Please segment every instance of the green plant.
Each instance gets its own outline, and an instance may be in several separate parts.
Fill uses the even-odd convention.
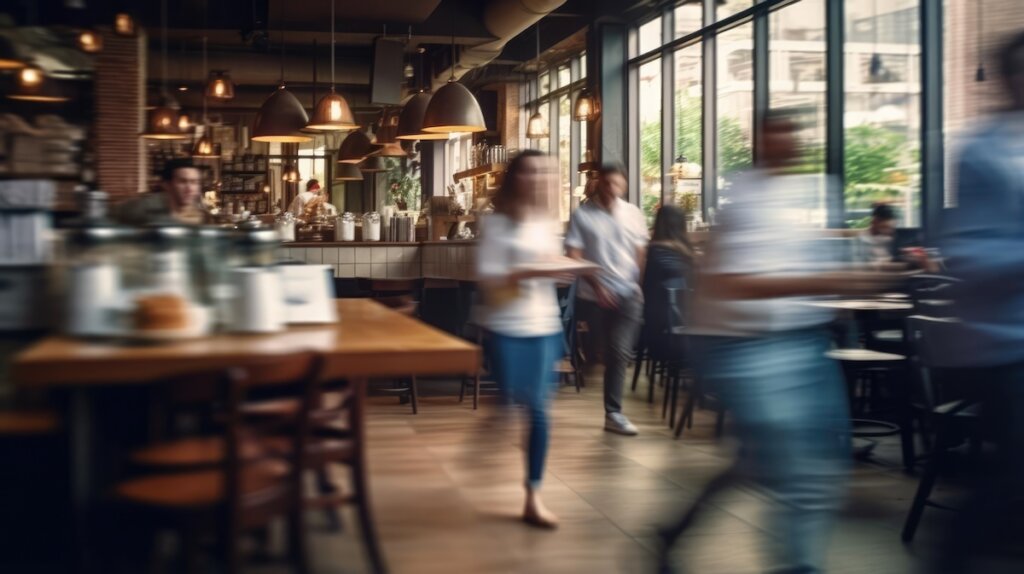
[[[404,203],[407,210],[418,210],[420,201],[421,191],[421,186],[419,178],[414,178],[405,173],[396,170],[389,180],[388,184],[389,196],[392,202],[396,204]]]

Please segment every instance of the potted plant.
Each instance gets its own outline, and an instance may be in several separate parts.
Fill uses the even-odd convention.
[[[393,176],[389,182],[389,194],[392,200],[398,209],[402,211],[418,209],[421,185],[419,179],[411,177],[407,174],[400,174],[402,175]]]

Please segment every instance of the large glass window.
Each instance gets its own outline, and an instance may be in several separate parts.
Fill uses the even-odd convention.
[[[558,120],[558,159],[560,180],[559,211],[561,221],[568,221],[570,214],[571,176],[572,165],[571,148],[571,108],[568,94],[559,97],[558,106],[559,113]]]
[[[737,13],[750,7],[754,4],[754,0],[712,0],[716,5],[716,19],[720,20]]]
[[[903,226],[918,226],[920,206],[920,52],[918,27],[919,13],[918,0],[848,0],[846,5],[845,84],[845,104],[844,127],[845,136],[844,195],[846,223],[854,227],[866,227],[873,204],[887,203],[898,209]]]
[[[725,193],[737,172],[749,167],[752,163],[753,99],[753,23],[748,23],[719,34],[717,38],[717,146],[717,161],[720,190]]]
[[[825,0],[802,0],[799,4],[772,12],[769,17],[769,105],[772,110],[785,112],[797,122],[803,158],[792,168],[795,173],[819,175],[818,195],[814,203],[808,206],[808,222],[823,226],[827,223],[827,211],[825,178],[826,114],[826,81]]]
[[[641,206],[650,223],[661,201],[661,169],[662,147],[661,98],[662,87],[661,76],[661,60],[657,59],[639,66],[639,98],[638,117],[640,133],[640,168]]]
[[[701,182],[703,159],[702,88],[703,84],[702,55],[702,44],[695,44],[676,51],[674,55],[675,81],[674,95],[675,139],[672,173],[673,187],[673,202],[685,208],[696,215],[700,214],[702,207],[702,193]]]
[[[702,28],[703,20],[703,7],[699,0],[688,2],[676,7],[674,13],[674,27],[675,37],[678,38],[697,31]]]
[[[638,53],[642,54],[659,47],[662,43],[662,18],[659,17],[641,26],[638,31]]]

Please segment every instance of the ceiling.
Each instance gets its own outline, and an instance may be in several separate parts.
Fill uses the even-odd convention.
[[[168,83],[172,89],[182,86],[190,89],[175,94],[185,107],[200,106],[200,87],[205,80],[201,48],[204,34],[208,40],[208,69],[229,69],[238,88],[238,96],[221,111],[228,113],[251,113],[278,84],[282,66],[289,86],[303,102],[312,102],[314,86],[322,93],[330,79],[330,26],[331,0],[168,0]],[[451,43],[468,48],[495,41],[483,23],[486,0],[337,0],[336,5],[336,84],[357,111],[370,112],[376,109],[367,104],[373,41],[382,36],[402,42],[417,76],[432,77],[451,65]],[[149,78],[153,88],[160,84],[161,64],[160,0],[7,0],[0,5],[0,19],[5,12],[17,26],[108,26],[114,13],[128,10],[146,32],[149,44]],[[540,22],[542,52],[573,37],[572,45],[579,45],[580,31],[601,14],[622,13],[622,3],[611,0],[569,0]],[[535,58],[537,28],[533,26],[509,41],[492,66],[521,71],[531,68],[522,64]],[[412,78],[409,85],[417,86],[420,78]]]

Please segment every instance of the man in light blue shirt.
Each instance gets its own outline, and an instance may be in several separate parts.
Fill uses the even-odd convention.
[[[942,247],[949,273],[963,281],[952,287],[955,309],[965,331],[956,343],[961,352],[957,363],[979,369],[970,379],[976,398],[982,401],[984,419],[998,446],[996,465],[982,474],[974,488],[974,500],[963,506],[949,539],[941,547],[939,560],[929,566],[928,572],[973,572],[971,560],[998,531],[1014,501],[1024,489],[1024,34],[1019,34],[1000,51],[1000,69],[1012,105],[981,127],[964,143],[955,167],[958,206],[946,218]]]

